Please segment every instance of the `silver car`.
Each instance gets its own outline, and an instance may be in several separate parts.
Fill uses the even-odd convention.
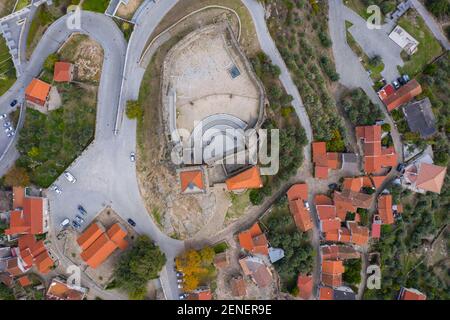
[[[74,183],[78,180],[70,173],[71,172],[65,171],[64,174],[65,177],[69,182]]]

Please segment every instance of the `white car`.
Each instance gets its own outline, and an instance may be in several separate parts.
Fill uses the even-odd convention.
[[[6,135],[9,137],[13,137],[15,134],[15,132],[13,131],[10,132]]]
[[[131,152],[130,156],[130,160],[131,162],[135,162],[136,158],[135,153],[133,152]]]
[[[6,128],[5,131],[4,129],[5,133],[7,133],[13,130],[13,128],[11,127]]]
[[[60,188],[56,185],[53,185],[51,188],[51,190],[55,191],[56,194],[60,195],[62,192]]]
[[[65,171],[64,174],[65,177],[69,182],[74,183],[78,180],[70,173],[71,172]]]
[[[7,116],[7,114],[1,114],[0,117],[0,119],[5,119]]]
[[[65,227],[69,225],[70,224],[70,220],[68,218],[64,219],[61,223],[60,226],[64,228]]]
[[[4,123],[3,126],[4,127],[6,128],[11,126],[11,122],[9,121],[8,121]]]

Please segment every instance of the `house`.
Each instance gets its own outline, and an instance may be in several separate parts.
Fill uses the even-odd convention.
[[[229,259],[227,253],[227,251],[221,253],[219,253],[215,255],[213,262],[216,267],[216,268],[221,269],[226,268],[229,264]]]
[[[399,300],[426,300],[426,295],[422,293],[416,289],[410,288],[406,288],[402,287],[399,294],[398,299]]]
[[[322,179],[327,179],[328,175],[329,169],[340,169],[342,164],[341,155],[340,153],[332,152],[326,152],[326,142],[313,142],[312,145],[313,160],[315,167],[315,178]]]
[[[351,236],[351,243],[358,246],[366,246],[369,240],[369,228],[358,225],[358,223],[350,221],[347,221],[347,228],[349,229]]]
[[[378,215],[374,215],[373,221],[371,229],[371,235],[372,239],[379,239],[381,235],[381,220]]]
[[[30,234],[21,236],[18,240],[18,248],[14,248],[16,254],[20,259],[24,266],[26,270],[30,269],[34,265],[40,273],[45,274],[49,272],[54,265],[54,261],[50,256],[44,244],[44,241],[42,240],[37,241],[34,235]]]
[[[27,101],[37,105],[41,107],[46,107],[48,100],[51,87],[52,86],[38,79],[33,79],[26,89],[25,92],[25,96]]]
[[[323,286],[319,288],[319,300],[333,300],[333,289],[329,287],[323,287]]]
[[[109,228],[105,233],[103,226],[98,222],[92,224],[78,237],[77,242],[82,250],[81,257],[90,267],[95,269],[99,266],[117,249],[125,250],[129,243],[125,239],[127,232],[125,228],[117,222]]]
[[[14,282],[14,278],[9,273],[5,272],[4,273],[0,273],[0,283],[4,284],[6,287],[11,288],[13,287]]]
[[[363,142],[364,158],[364,171],[368,174],[380,174],[383,168],[393,167],[397,165],[397,155],[393,147],[384,148],[381,144],[381,125],[374,125],[372,126],[360,126],[356,127],[356,136]]]
[[[397,25],[389,35],[389,38],[393,41],[399,46],[409,55],[413,55],[417,50],[419,43],[415,38],[411,36],[408,32],[398,25]]]
[[[82,300],[86,297],[87,289],[70,284],[63,280],[58,278],[54,278],[51,283],[46,294],[46,300]]]
[[[338,287],[342,285],[342,275],[345,271],[342,260],[323,260],[322,262],[321,279],[322,283],[327,286],[332,287]]]
[[[251,253],[256,254],[268,255],[269,253],[268,245],[268,241],[265,235],[260,228],[258,223],[255,223],[250,229],[242,232],[238,235],[239,243],[241,247]]]
[[[308,202],[308,188],[307,184],[295,184],[288,190],[287,194],[290,211],[292,215],[297,228],[303,232],[305,232],[312,229],[313,225]]]
[[[17,280],[19,283],[21,287],[26,287],[31,285],[32,284],[29,278],[25,275],[26,276],[23,276],[17,279]]]
[[[181,188],[181,194],[187,194],[204,193],[207,191],[207,187],[208,183],[206,173],[201,165],[194,167],[189,167],[178,170],[179,179]]]
[[[392,206],[392,195],[388,194],[382,194],[378,199],[378,214],[381,220],[381,224],[393,224],[394,222],[394,216]]]
[[[204,288],[206,289],[197,290],[189,294],[188,298],[186,299],[191,300],[212,300],[212,294],[209,288]]]
[[[254,166],[238,174],[226,180],[225,183],[229,191],[236,191],[250,189],[255,189],[262,188],[263,184],[261,176],[259,166]]]
[[[436,126],[436,122],[435,118],[429,98],[425,98],[425,99],[415,102],[409,104],[403,108],[403,112],[407,121],[409,127],[412,132],[419,133],[422,139],[427,139],[434,135],[437,131]]]
[[[353,247],[345,245],[322,245],[321,247],[320,245],[322,261],[323,260],[340,260],[355,259],[359,259],[360,257],[360,253],[353,248]]]
[[[306,300],[310,298],[313,290],[314,282],[313,277],[310,275],[304,275],[300,274],[298,277],[297,281],[297,285],[299,292],[298,296]]]
[[[48,231],[49,227],[48,206],[48,202],[46,198],[40,197],[33,197],[26,195],[26,189],[19,187],[13,187],[13,210],[10,214],[10,227],[4,231],[6,235],[25,234],[30,234],[35,235],[42,234]]]
[[[390,96],[395,93],[396,90],[392,84],[387,84],[381,89],[377,92],[378,95],[381,100],[383,101]]]
[[[319,220],[319,226],[321,232],[328,232],[339,229],[341,224],[341,218],[337,217],[336,208],[334,205],[332,199],[324,195],[315,195],[315,204],[317,213]]]
[[[414,79],[413,79],[398,89],[397,91],[383,99],[382,100],[386,107],[389,112],[413,100],[417,96],[422,93],[422,88],[418,82]]]
[[[386,175],[382,175],[380,176],[371,176],[372,181],[375,188],[378,189],[382,186],[385,181],[387,177]]]
[[[73,79],[73,74],[74,68],[73,64],[65,62],[56,62],[54,68],[54,75],[53,80],[56,82],[71,82]]]
[[[0,250],[0,273],[2,273],[6,271],[7,266],[7,262],[11,257],[12,259],[12,251],[10,247],[1,247]]]
[[[442,166],[438,166],[431,163],[425,158],[417,161],[411,164],[405,168],[405,172],[403,178],[405,182],[409,188],[416,192],[424,193],[428,191],[440,194],[446,176],[447,168]]]
[[[255,283],[259,288],[264,288],[271,284],[273,279],[272,274],[269,269],[265,264],[261,258],[249,256],[239,260],[239,264],[243,270],[245,276],[249,276]]]
[[[26,267],[26,266],[20,257],[16,256],[14,256],[6,261],[6,270],[5,270],[8,274],[12,276],[16,276],[20,275],[24,273],[29,270]]]
[[[342,191],[334,191],[333,196],[334,205],[336,206],[336,213],[339,218],[344,222],[348,212],[355,213],[358,208],[369,209],[371,205],[375,195],[370,195],[366,193],[362,192],[364,188],[373,188],[373,185],[371,181],[366,175],[362,177],[352,178],[346,178],[344,179]]]
[[[230,284],[232,295],[236,297],[241,297],[246,295],[247,294],[246,285],[245,281],[242,276],[236,276],[238,277],[234,277],[230,280]]]

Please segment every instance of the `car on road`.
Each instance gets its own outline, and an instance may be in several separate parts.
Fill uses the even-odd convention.
[[[336,183],[332,183],[328,185],[328,188],[331,190],[335,190],[339,187],[338,186]]]
[[[72,226],[76,229],[80,229],[81,227],[81,225],[77,222],[74,220],[72,222]]]
[[[7,114],[1,114],[0,117],[0,119],[5,119],[7,116]]]
[[[57,185],[53,185],[51,188],[51,190],[56,191],[54,192],[59,195],[63,192],[62,191]]]
[[[180,272],[176,272],[176,276],[179,277],[183,277],[184,275],[184,274]]]
[[[136,225],[135,221],[130,218],[126,221],[132,226],[135,227]]]
[[[78,180],[70,173],[71,172],[65,171],[64,174],[64,176],[69,182],[74,183]]]
[[[14,129],[11,127],[9,127],[4,130],[6,134],[7,133],[8,133]]]
[[[400,173],[404,173],[405,169],[405,164],[401,163],[397,166],[396,170]]]
[[[18,101],[16,99],[14,100],[10,103],[10,107],[15,107],[17,105]]]
[[[8,137],[12,137],[16,134],[14,133],[16,132],[12,131],[8,133],[7,136]]]
[[[65,219],[61,222],[60,226],[63,228],[67,227],[70,223],[70,220],[67,218]]]
[[[87,211],[85,210],[83,206],[79,205],[78,206],[78,210],[81,214],[86,216],[87,215]]]
[[[398,81],[394,80],[392,83],[392,84],[396,90],[400,88],[401,85],[400,84]]]
[[[136,157],[134,152],[131,152],[130,156],[130,160],[131,162],[135,162],[136,161]]]
[[[81,225],[82,224],[85,222],[83,218],[78,215],[76,215],[75,220],[75,221]]]
[[[183,300],[187,298],[187,294],[186,293],[183,293],[179,294],[179,299],[182,300]]]
[[[8,128],[6,127],[11,127],[11,123],[12,122],[8,121],[4,123],[3,126],[3,127]]]
[[[182,289],[183,287],[183,285],[182,284],[178,284],[178,289]]]

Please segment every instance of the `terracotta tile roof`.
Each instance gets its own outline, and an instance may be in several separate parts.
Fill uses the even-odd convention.
[[[351,243],[351,241],[352,237],[349,229],[345,228],[341,228],[340,231],[340,242],[345,243]]]
[[[334,152],[330,152],[328,153],[327,154],[327,164],[328,168],[336,170],[336,169],[340,169],[341,164],[340,155],[339,153]]]
[[[320,228],[322,232],[328,232],[332,230],[338,230],[340,229],[341,221],[339,218],[335,218],[333,219],[329,219],[320,221]]]
[[[422,93],[422,89],[419,83],[414,79],[404,85],[392,94],[386,97],[383,101],[389,111],[391,111],[406,103],[410,102],[416,96]]]
[[[316,205],[316,208],[319,219],[322,220],[332,219],[336,218],[336,207],[333,205]]]
[[[239,242],[241,247],[246,250],[250,252],[259,254],[268,255],[268,241],[266,237],[262,232],[257,222],[248,230],[241,232],[238,236]]]
[[[53,80],[56,82],[70,82],[72,79],[72,65],[71,63],[63,62],[56,62],[54,68],[54,76]]]
[[[313,142],[312,144],[313,162],[316,163],[321,162],[323,158],[326,154],[326,143],[324,142]]]
[[[126,249],[128,245],[128,242],[124,240],[127,235],[127,231],[123,226],[118,223],[116,223],[112,226],[111,226],[107,232],[108,237],[122,250]]]
[[[236,175],[230,178],[225,181],[228,190],[232,190],[253,189],[262,188],[263,184],[260,173],[260,170],[258,166],[253,166],[252,168],[248,169],[243,172]]]
[[[190,294],[189,296],[189,300],[212,300],[212,295],[210,290],[203,290],[205,291],[195,292]]]
[[[308,200],[308,185],[306,184],[294,184],[287,192],[287,196],[289,201],[291,201],[299,199]]]
[[[447,170],[446,167],[437,166],[433,164],[423,163],[420,166],[416,182],[415,184],[417,188],[427,191],[438,193],[440,193],[443,185]]]
[[[299,290],[299,294],[297,295],[303,299],[309,299],[312,293],[314,283],[313,278],[312,276],[302,275],[301,273],[298,277],[297,282],[297,286]]]
[[[322,179],[328,179],[328,169],[339,169],[341,166],[341,154],[334,152],[326,152],[326,142],[312,142],[313,161],[315,165],[315,178]]]
[[[24,206],[25,192],[25,188],[21,187],[13,187],[13,209],[23,208]]]
[[[319,291],[319,300],[333,300],[333,289],[328,287],[321,287]]]
[[[65,283],[56,279],[54,279],[50,285],[48,290],[46,294],[46,299],[49,300],[82,300],[85,296],[84,292],[75,289],[70,287]]]
[[[374,223],[372,224],[371,237],[375,239],[379,239],[381,234],[381,224],[379,223]]]
[[[233,295],[237,297],[244,296],[247,294],[246,285],[245,281],[242,276],[238,276],[240,277],[233,277],[230,281],[231,291]]]
[[[17,279],[19,283],[22,287],[26,287],[32,284],[28,277],[29,276],[23,276]]]
[[[20,264],[18,256],[13,258],[7,260],[7,262],[6,271],[13,276],[17,276],[23,274],[24,271],[21,269],[19,264]]]
[[[319,166],[315,166],[315,178],[320,179],[327,179],[328,177],[328,167]]]
[[[296,225],[301,231],[305,232],[311,229],[312,229],[313,225],[311,216],[309,211],[305,206],[303,200],[299,199],[298,200],[290,201],[289,204],[290,211],[293,217],[294,221]]]
[[[374,185],[377,189],[381,187],[384,181],[386,180],[387,176],[383,175],[384,176],[373,176],[371,177]]]
[[[26,89],[25,93],[28,100],[29,99],[33,101],[33,102],[37,102],[39,101],[43,103],[45,102],[48,96],[52,86],[38,79],[33,79]]]
[[[77,242],[81,249],[84,250],[86,249],[93,244],[98,237],[105,231],[98,223],[93,223],[77,238]]]
[[[378,213],[380,217],[383,224],[392,224],[394,223],[394,219],[392,207],[392,195],[388,194],[390,195],[381,195],[378,200]]]
[[[341,260],[323,260],[322,263],[322,273],[327,274],[336,275],[341,274],[345,272],[345,269]]]
[[[117,247],[115,243],[111,241],[105,233],[104,233],[95,240],[93,244],[81,253],[81,258],[91,267],[95,269],[105,261],[114,251]]]
[[[326,242],[327,241],[331,241],[335,242],[339,241],[339,230],[332,230],[328,232],[327,232],[324,234]]]
[[[181,171],[179,175],[180,175],[181,187],[181,192],[185,192],[188,191],[188,192],[205,190],[205,186],[203,180],[203,172],[200,170],[194,170],[190,171]]]
[[[13,201],[14,209],[22,209],[20,210],[15,210],[10,213],[10,227],[4,231],[8,235],[19,234],[42,234],[44,231],[43,221],[44,211],[44,198],[26,196],[23,188],[14,188]]]
[[[342,274],[327,274],[323,273],[321,276],[321,280],[324,285],[332,287],[338,287],[342,285]]]
[[[387,85],[383,87],[379,92],[378,90],[378,95],[381,100],[384,101],[386,98],[394,93],[395,93],[395,88],[391,85],[393,84],[387,84]]]
[[[325,195],[319,194],[315,196],[314,201],[316,205],[333,205],[333,202],[331,198]]]
[[[360,258],[360,253],[353,248],[353,247],[345,245],[324,245],[320,247],[321,251],[322,259],[325,260],[340,260],[355,259]]]
[[[401,300],[426,300],[426,295],[415,289],[409,288],[401,288],[400,294],[398,299]]]
[[[216,254],[213,261],[216,268],[221,269],[226,267],[229,265],[229,261],[228,257],[227,252],[221,252],[223,253]]]
[[[351,242],[357,245],[362,246],[366,245],[368,243],[369,239],[369,232],[368,228],[360,226],[355,222],[347,222],[348,228],[350,229],[351,237]]]

